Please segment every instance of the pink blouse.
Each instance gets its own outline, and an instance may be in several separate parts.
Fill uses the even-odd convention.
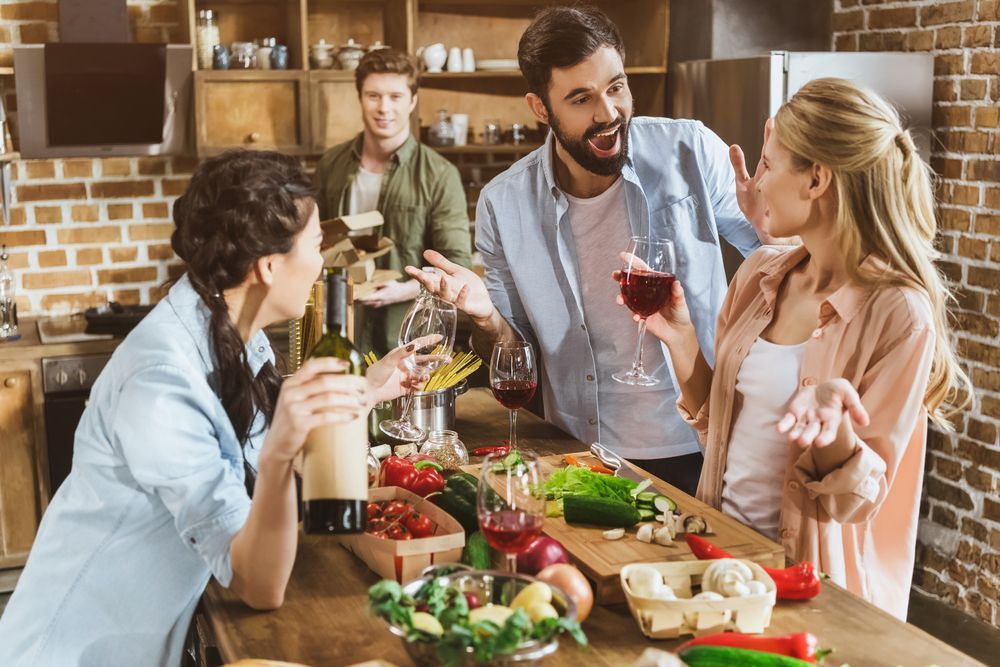
[[[855,426],[857,449],[839,468],[820,477],[811,450],[788,444],[778,536],[790,559],[812,561],[834,581],[905,621],[913,567],[926,441],[927,414],[923,405],[935,344],[931,306],[925,294],[915,289],[895,287],[877,289],[848,283],[836,291],[820,306],[816,327],[806,345],[799,375],[799,385],[805,387],[843,376],[857,389],[871,419],[867,427]],[[751,345],[771,323],[777,291],[785,275],[809,254],[804,246],[766,246],[749,256],[732,281],[718,320],[714,375],[709,399],[702,406],[685,406],[682,397],[677,406],[705,445],[705,460],[697,495],[703,501],[719,509],[733,419],[740,409],[735,378]],[[870,255],[862,266],[871,270],[888,271],[887,265]]]

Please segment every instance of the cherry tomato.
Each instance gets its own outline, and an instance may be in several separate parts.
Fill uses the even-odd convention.
[[[423,538],[433,535],[434,529],[434,523],[425,515],[417,511],[413,511],[407,514],[405,521],[405,526],[414,538]]]
[[[464,592],[464,596],[466,599],[468,607],[471,610],[481,607],[479,599],[476,593],[472,592]]]
[[[380,533],[384,534],[384,532],[387,527],[389,522],[382,518],[368,519],[366,530],[367,533],[378,535]]]
[[[384,518],[397,517],[403,515],[410,510],[410,504],[405,501],[395,500],[388,503],[383,510],[382,515]]]
[[[404,525],[398,523],[389,526],[386,532],[389,538],[395,540],[409,540],[413,537]]]
[[[380,503],[372,502],[367,505],[367,518],[370,522],[373,519],[380,518],[382,514],[382,507]]]

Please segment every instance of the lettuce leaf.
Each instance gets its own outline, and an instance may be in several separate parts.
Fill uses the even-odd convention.
[[[634,500],[629,493],[638,486],[634,481],[606,474],[596,473],[584,467],[578,466],[569,466],[552,472],[545,486],[546,497],[552,500],[557,500],[566,495],[579,495],[620,500],[634,505]]]

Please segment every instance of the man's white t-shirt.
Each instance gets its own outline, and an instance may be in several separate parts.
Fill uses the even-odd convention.
[[[351,189],[349,208],[349,214],[366,213],[377,209],[383,174],[371,172],[360,166]]]
[[[661,342],[651,334],[644,336],[643,361],[647,373],[661,381],[653,387],[624,385],[612,379],[612,374],[631,368],[637,345],[638,327],[627,308],[616,303],[620,288],[612,279],[612,272],[623,267],[620,253],[627,250],[630,237],[624,179],[620,177],[609,189],[595,197],[583,199],[566,195],[569,201],[568,218],[576,243],[584,312],[598,373],[593,381],[597,383],[601,440],[621,456],[638,459],[682,456],[701,451],[693,432],[683,421],[676,408],[677,394]]]

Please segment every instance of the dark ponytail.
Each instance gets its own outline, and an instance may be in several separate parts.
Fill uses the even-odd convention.
[[[270,362],[254,377],[249,366],[244,342],[230,316],[222,293],[243,283],[259,257],[291,251],[296,235],[305,227],[315,205],[313,186],[295,159],[274,152],[252,151],[231,151],[204,161],[195,172],[185,193],[174,202],[173,213],[176,228],[171,237],[171,247],[187,265],[187,274],[194,288],[211,312],[210,330],[216,375],[215,387],[242,447],[250,436],[255,416],[259,410],[270,425],[282,378]]]

